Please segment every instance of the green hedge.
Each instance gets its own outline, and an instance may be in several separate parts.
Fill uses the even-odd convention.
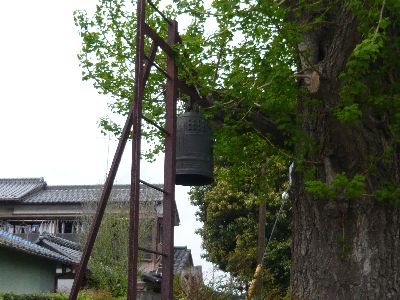
[[[68,296],[63,293],[44,293],[26,294],[0,293],[0,300],[68,300]],[[82,290],[78,296],[78,300],[104,300],[108,299],[119,300],[125,300],[127,296],[116,297],[112,297],[110,293],[105,291],[93,290]]]
[[[21,294],[19,295],[11,293],[7,293],[1,294],[0,292],[0,299],[3,300],[67,300],[68,296],[66,294],[58,293],[47,293],[39,294],[41,293],[35,294]]]

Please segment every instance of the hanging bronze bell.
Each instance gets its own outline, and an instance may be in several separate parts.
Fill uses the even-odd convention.
[[[176,155],[176,184],[186,186],[200,186],[209,184],[214,181],[213,172],[212,133],[207,121],[199,112],[193,111],[186,112],[177,118]]]

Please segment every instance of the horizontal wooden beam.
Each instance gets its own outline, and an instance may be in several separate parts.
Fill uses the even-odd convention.
[[[151,29],[147,23],[145,23],[144,26],[144,33],[148,36],[155,42],[156,42],[159,47],[170,56],[172,57],[174,56],[172,48],[152,29]]]

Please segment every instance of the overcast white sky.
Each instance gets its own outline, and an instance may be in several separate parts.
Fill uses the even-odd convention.
[[[107,115],[107,97],[99,95],[89,82],[81,82],[81,71],[76,56],[80,49],[80,39],[73,21],[73,11],[79,9],[94,10],[97,0],[16,0],[14,1],[0,1],[0,132],[1,136],[0,161],[0,178],[43,177],[49,185],[90,184],[103,184],[107,168],[111,163],[117,141],[110,141],[100,133],[97,122],[100,117]],[[176,199],[181,221],[181,225],[175,229],[175,245],[186,246],[191,249],[195,264],[201,264],[208,274],[212,266],[200,258],[201,248],[201,240],[194,232],[201,224],[194,219],[195,208],[191,206],[186,193],[188,189],[177,186],[177,194]],[[163,162],[160,160],[154,164],[142,164],[142,179],[155,183],[163,183]],[[130,156],[125,154],[115,183],[130,183]],[[125,152],[129,154],[131,145],[128,145]]]

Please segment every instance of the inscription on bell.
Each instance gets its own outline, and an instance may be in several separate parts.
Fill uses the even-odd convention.
[[[177,118],[176,157],[176,185],[193,186],[198,186],[210,184],[214,181],[213,172],[212,135],[210,127],[209,127],[206,119],[198,112],[186,112]]]

